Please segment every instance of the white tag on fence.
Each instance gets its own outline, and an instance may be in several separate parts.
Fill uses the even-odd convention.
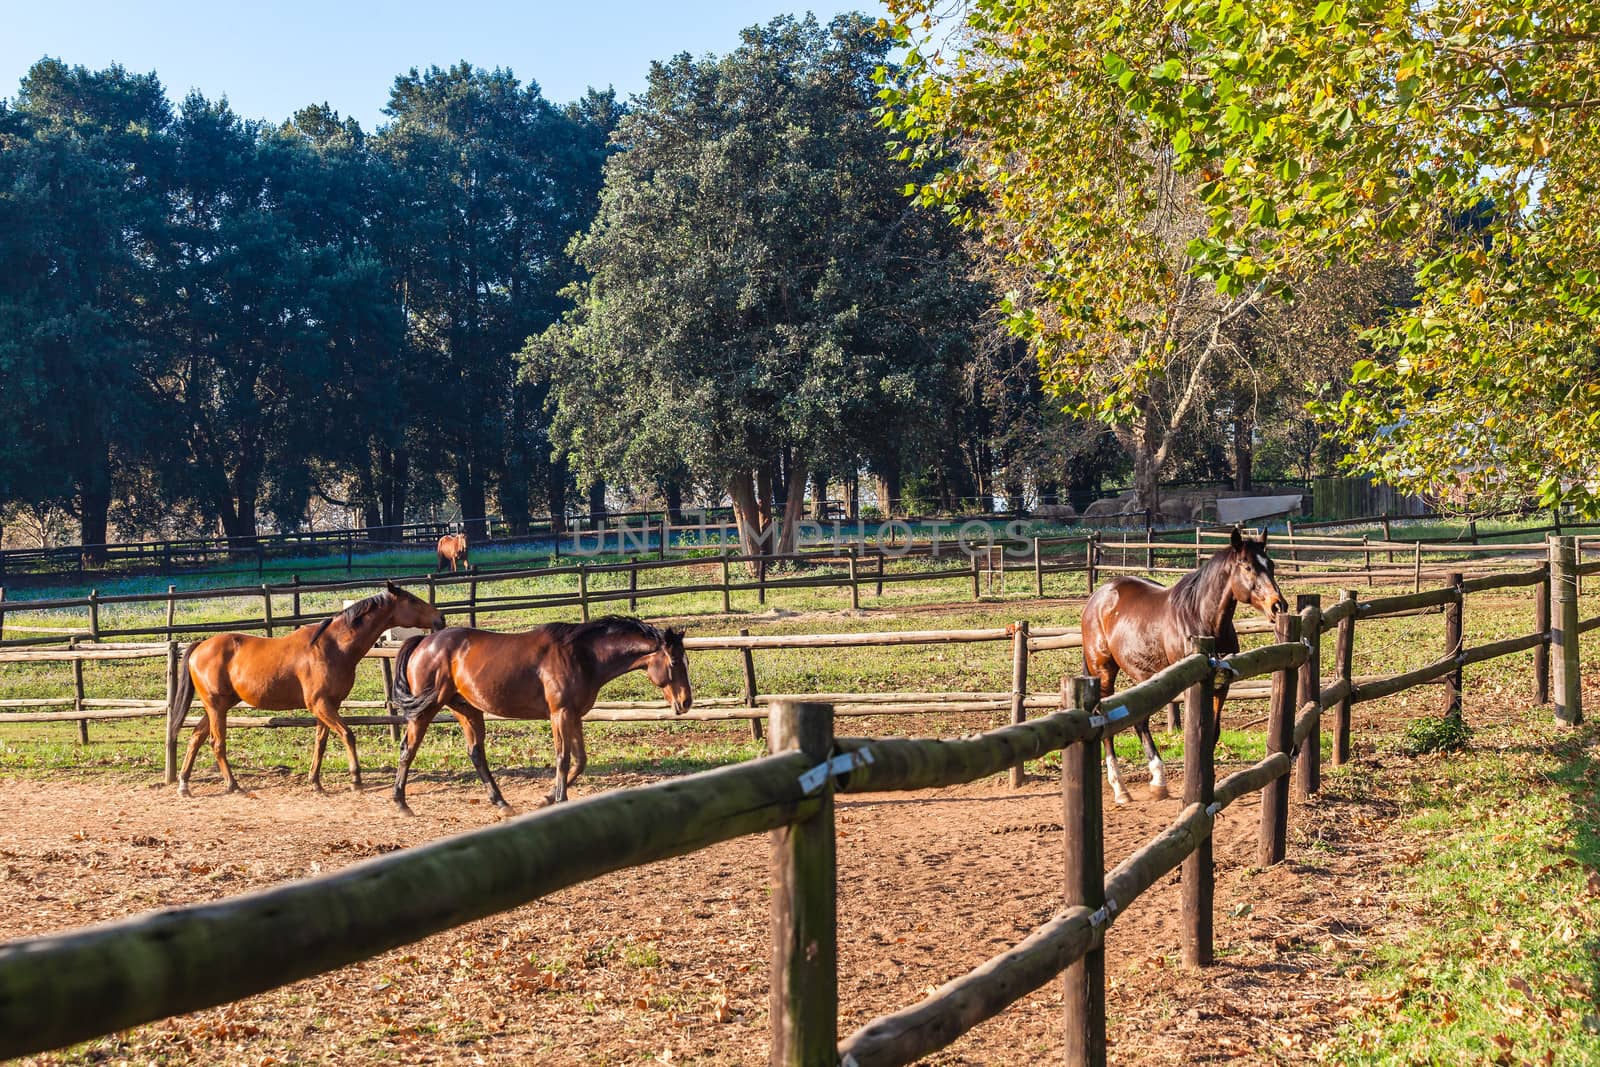
[[[818,765],[800,776],[798,780],[803,792],[808,795],[821,788],[828,779],[848,772],[862,765],[868,765],[874,762],[872,752],[868,747],[848,753],[844,753]]]

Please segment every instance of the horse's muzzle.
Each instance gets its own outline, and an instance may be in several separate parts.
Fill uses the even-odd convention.
[[[441,612],[436,619],[431,628],[432,632],[436,633],[447,627],[447,622],[446,618]]]

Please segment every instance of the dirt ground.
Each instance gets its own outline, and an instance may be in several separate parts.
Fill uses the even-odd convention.
[[[767,1036],[768,842],[746,837],[684,858],[625,871],[363,963],[222,1008],[162,1022],[39,1062],[223,1063],[262,1066],[293,1063],[585,1064],[765,1062]],[[1225,812],[1217,834],[1217,966],[1200,976],[1179,969],[1178,886],[1175,873],[1118,917],[1107,938],[1111,1059],[1118,1064],[1289,1063],[1315,1059],[1316,1045],[1351,1012],[1349,972],[1390,909],[1375,856],[1388,814],[1370,800],[1329,793],[1294,808],[1289,862],[1264,872],[1253,867],[1258,798],[1248,797]],[[222,796],[213,775],[184,803],[168,788],[93,778],[0,781],[0,884],[12,906],[0,911],[0,940],[35,935],[166,906],[216,899],[485,825],[494,819],[474,780],[425,778],[411,787],[414,820],[395,814],[382,787],[317,797],[298,779],[253,777],[254,796]],[[908,1003],[1019,941],[1056,911],[1061,899],[1061,805],[1058,783],[1041,775],[1015,793],[1000,778],[937,792],[843,798],[838,805],[841,1035]],[[933,1064],[1011,1064],[1060,1058],[1060,983],[1052,983],[926,1062]],[[1119,810],[1106,796],[1108,866],[1113,866],[1177,815],[1180,802],[1140,800]],[[529,811],[549,783],[508,769],[501,781],[517,809]],[[577,796],[649,780],[619,773],[580,782]]]

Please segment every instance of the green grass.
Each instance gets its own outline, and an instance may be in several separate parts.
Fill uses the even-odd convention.
[[[1362,984],[1373,999],[1370,1009],[1344,1028],[1328,1052],[1330,1061],[1351,1064],[1467,1064],[1522,1063],[1575,1065],[1600,1063],[1600,1016],[1597,1011],[1600,910],[1600,766],[1592,749],[1600,735],[1592,725],[1574,732],[1550,723],[1547,709],[1535,709],[1512,726],[1483,731],[1470,749],[1417,762],[1408,770],[1400,803],[1412,847],[1396,858],[1416,922],[1398,939],[1378,946]]]

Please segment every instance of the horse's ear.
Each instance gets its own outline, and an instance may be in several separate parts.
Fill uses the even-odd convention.
[[[1262,549],[1265,550],[1267,546],[1268,538],[1268,533],[1267,529],[1263,528],[1260,537],[1260,544]]]
[[[685,637],[685,631],[668,627],[666,631],[667,644],[674,647],[681,648]]]
[[[385,588],[387,592],[397,594],[401,592],[400,588],[396,586],[392,579],[385,579]]]
[[[1230,543],[1231,547],[1235,552],[1240,551],[1243,547],[1243,540],[1241,531],[1238,526],[1234,526],[1231,531]]]

